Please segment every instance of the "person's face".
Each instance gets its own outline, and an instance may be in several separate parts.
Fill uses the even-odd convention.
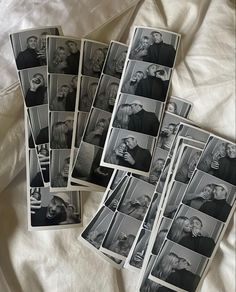
[[[162,41],[162,37],[159,33],[155,33],[151,36],[153,36],[153,39],[155,43],[160,43]]]
[[[146,196],[142,196],[137,199],[138,203],[142,206],[148,206],[148,205],[150,201],[148,197]]]
[[[67,45],[70,52],[71,53],[76,53],[78,50],[77,44],[73,42],[69,42]]]
[[[141,106],[138,104],[131,104],[131,109],[133,114],[134,112],[134,114],[140,111],[141,110]]]
[[[215,186],[213,193],[214,194],[214,198],[217,200],[221,200],[226,198],[226,191],[223,187],[219,186]]]
[[[137,144],[137,141],[133,138],[126,138],[125,141],[126,145],[129,149],[133,149]]]
[[[236,145],[230,144],[228,144],[226,148],[226,152],[229,158],[236,158]]]
[[[172,112],[170,113],[175,113],[175,108],[174,104],[170,103],[167,105],[167,111]]]
[[[33,38],[28,39],[27,45],[28,43],[28,48],[32,49],[36,49],[37,47],[37,39],[32,37]]]
[[[66,160],[63,167],[62,172],[61,170],[61,175],[66,178],[68,178],[69,170],[69,162]]]
[[[157,66],[154,64],[150,66],[147,70],[148,75],[151,76],[156,76]]]
[[[66,53],[64,49],[60,49],[59,51],[58,49],[58,55],[61,60],[66,60],[66,56],[67,58]]]
[[[184,222],[183,230],[186,232],[188,232],[188,233],[192,231],[192,228],[189,220],[187,218]]]
[[[64,86],[60,88],[60,93],[59,91],[60,95],[61,96],[66,97],[68,95],[69,91],[69,87],[65,86]]]
[[[123,153],[127,150],[126,144],[125,143],[121,143],[118,148],[119,151]]]
[[[180,259],[179,262],[178,269],[187,269],[189,265],[188,266],[188,262],[184,259]]]
[[[67,120],[64,122],[65,126],[66,132],[73,130],[73,120]]]
[[[143,80],[144,74],[142,72],[137,72],[135,77],[136,77],[137,82],[139,82],[142,78]]]
[[[77,76],[75,77],[71,80],[71,85],[75,90],[77,87],[78,77]]]
[[[149,40],[145,38],[143,38],[142,41],[142,45],[144,48],[148,48],[149,44]]]
[[[65,207],[63,201],[58,198],[54,197],[50,202],[47,208],[47,209],[46,217],[49,219],[53,219],[61,215],[62,213],[62,209],[63,211]]]
[[[204,191],[204,192],[206,199],[210,199],[211,198],[212,190],[213,192],[213,187],[209,186],[206,186],[203,191]]]
[[[104,59],[104,55],[102,51],[100,50],[96,50],[94,53],[92,60],[93,68],[94,71],[96,72],[100,72],[103,64]]]
[[[126,57],[126,52],[122,52],[118,58],[115,65],[116,72],[121,73],[122,73],[122,72],[124,65]]]
[[[195,219],[194,219],[192,223],[192,230],[194,228],[198,230],[201,230],[202,226],[202,224],[199,220]]]
[[[37,84],[43,85],[44,84],[44,80],[43,76],[42,76],[39,74],[35,74],[32,79],[33,82]]]
[[[159,171],[162,170],[162,169],[164,165],[164,161],[159,159],[159,160],[156,161],[155,169]]]
[[[105,128],[105,123],[103,122],[98,122],[96,125],[96,129],[95,127],[96,132],[98,132],[102,134]]]
[[[179,262],[179,260],[176,256],[173,260],[172,265],[173,270],[174,269],[178,268]]]
[[[168,128],[171,134],[172,133],[173,134],[175,130],[175,127],[173,125],[169,125]]]
[[[41,35],[40,42],[41,40],[41,47],[46,47],[46,35]]]
[[[118,88],[118,84],[112,84],[109,86],[108,95],[108,101],[109,105],[112,105],[113,106],[115,102],[116,97]]]

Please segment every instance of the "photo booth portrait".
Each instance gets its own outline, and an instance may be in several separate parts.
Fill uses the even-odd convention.
[[[97,89],[98,81],[99,83],[99,78],[85,76],[81,76],[80,81],[80,86],[79,105],[79,110],[85,112],[89,112],[91,108],[93,101]]]

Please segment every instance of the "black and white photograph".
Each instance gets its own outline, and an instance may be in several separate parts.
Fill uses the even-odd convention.
[[[233,143],[214,136],[210,136],[209,141],[208,139],[207,145],[197,167],[199,169],[233,185],[236,186],[236,144]]]
[[[49,77],[49,110],[54,111],[73,111],[75,110],[75,106],[77,87],[78,77],[75,75],[50,74]]]
[[[142,275],[142,278],[140,277],[142,280],[140,284],[140,286],[138,291],[141,292],[145,292],[160,291],[156,289],[161,286],[161,285],[149,279],[148,277],[151,271],[153,265],[156,259],[156,256],[151,254],[149,257],[149,258],[145,271]],[[172,291],[171,289],[169,292]]]
[[[73,145],[77,148],[79,148],[83,135],[87,121],[88,117],[88,113],[86,112],[78,112],[77,119],[76,135],[75,138],[75,145]]]
[[[159,130],[160,122],[162,114],[163,105],[161,102],[153,100],[126,94],[121,94],[119,100],[119,101],[113,122],[113,127],[125,129],[133,131],[138,132],[152,136],[157,136],[158,130]]]
[[[171,184],[169,193],[168,194],[168,198],[164,211],[164,216],[169,218],[172,219],[173,219],[178,208],[178,207],[180,204],[184,195],[187,185],[183,183],[177,181],[173,181]]]
[[[50,155],[51,162],[50,175],[50,184],[51,188],[66,188],[67,186],[69,173],[70,155],[70,151],[69,149],[67,150],[51,150]]]
[[[74,75],[78,75],[78,70],[80,58],[80,51],[81,41],[77,39],[64,37],[52,37],[52,36],[47,38],[48,52],[47,50],[48,60],[48,72],[51,73],[67,74]]]
[[[165,161],[165,162],[164,166],[162,170],[159,178],[156,185],[156,191],[160,193],[162,193],[164,189],[165,184],[167,179],[167,177],[169,174],[170,165],[171,161],[171,157],[169,155]]]
[[[119,85],[120,79],[104,74],[102,74],[100,78],[99,83],[95,97],[93,106],[102,109],[102,110],[112,112],[115,102]]]
[[[45,144],[49,142],[48,123],[48,106],[46,103],[45,105],[35,106],[37,107],[32,107],[28,109],[28,113],[30,121],[31,128],[34,140],[34,141],[36,145]]]
[[[166,107],[166,111],[183,117],[186,118],[187,118],[192,108],[193,104],[189,101],[173,96],[171,96],[167,101]]]
[[[146,252],[151,232],[150,231],[145,229],[141,229],[135,246],[129,261],[129,265],[130,265],[138,269],[141,269]]]
[[[49,103],[48,102],[47,93],[47,67],[45,66],[39,66],[41,67],[32,68],[19,71],[19,77],[24,98],[26,107],[31,107]]]
[[[109,47],[108,54],[107,52],[107,57],[106,61],[104,65],[104,73],[106,74],[120,79],[122,74],[126,58],[127,53],[127,49],[128,49],[126,45],[112,41]]]
[[[126,176],[122,178],[122,179],[113,191],[111,191],[107,200],[105,200],[105,205],[113,211],[117,211],[116,210],[124,193],[127,188],[128,184],[129,183],[131,179],[129,176]]]
[[[138,220],[142,221],[147,212],[149,206],[151,202],[152,197],[154,193],[155,187],[152,185],[136,178],[132,177],[131,178],[125,191],[121,201],[118,207],[118,211],[133,217],[137,219]]]
[[[163,217],[160,222],[160,224],[156,233],[155,240],[152,247],[152,254],[157,255],[158,255],[166,238],[168,232],[172,222],[173,221],[168,218]]]
[[[176,290],[176,287],[183,289],[187,291],[194,292],[196,289],[203,273],[208,262],[207,258],[168,240],[166,240],[160,254],[157,258],[153,266],[149,279],[156,281],[161,280],[172,285],[169,287]],[[161,284],[165,284],[163,283],[160,281]]]
[[[35,149],[30,149],[28,153],[29,157],[29,168],[30,186],[33,187],[44,187],[44,185],[43,174],[39,164],[39,159],[38,161],[37,153]]]
[[[120,182],[123,177],[127,175],[127,172],[119,170],[115,170],[115,172],[112,182],[111,180],[110,189],[113,190],[114,190]]]
[[[185,144],[181,145],[182,150],[180,150],[180,151],[177,163],[174,167],[175,167],[174,174],[174,179],[177,181],[187,184],[190,180],[192,176],[200,157],[202,152],[200,148],[194,148]]]
[[[207,257],[210,257],[214,249],[223,228],[223,223],[203,213],[188,206],[181,204],[176,214],[167,237],[171,240],[181,245],[198,253]]]
[[[46,144],[42,144],[38,146],[37,147],[37,154],[39,162],[40,167],[42,172],[43,178],[45,183],[48,183],[49,181],[49,171],[50,167],[49,150],[49,145],[48,143]]]
[[[109,123],[110,123],[111,113],[99,109],[93,108],[93,109],[90,114],[89,120],[87,124],[83,139],[85,142],[98,146],[103,147],[104,145],[108,129]]]
[[[113,212],[109,209],[105,207],[102,207],[93,218],[91,221],[82,233],[81,236],[84,239],[90,244],[94,246],[97,249],[99,249],[105,236],[113,216]]]
[[[111,168],[100,166],[100,162],[102,153],[102,148],[83,142],[81,144],[74,166],[72,173],[72,178],[93,184],[103,187],[106,187],[109,181],[113,171]]]
[[[152,195],[152,199],[148,209],[148,211],[145,216],[144,222],[143,223],[143,227],[151,231],[152,230],[156,215],[157,211],[157,210],[159,206],[161,195],[155,192],[153,196]]]
[[[207,173],[197,170],[194,175],[186,191],[183,199],[183,203],[206,214],[224,222],[226,222],[233,205],[235,201],[236,195],[236,187]]]
[[[72,135],[73,129],[73,120],[74,116],[73,112],[51,112],[50,115],[50,123],[51,127],[50,132],[50,148],[53,149],[67,149],[71,148]]]
[[[132,45],[129,57],[130,59],[144,61],[162,65],[173,68],[174,64],[176,53],[180,39],[180,35],[172,32],[161,30],[157,30],[150,28],[140,27],[135,29],[135,32],[133,38]]]
[[[124,76],[121,92],[134,95],[141,96],[164,102],[166,99],[169,83],[171,76],[171,69],[167,67],[161,65],[153,64],[148,63],[139,61],[128,61]]]
[[[95,77],[99,78],[103,68],[103,66],[107,52],[108,45],[102,43],[86,40],[85,40],[83,44],[83,58],[82,71],[82,75],[90,76],[91,77]]]
[[[132,172],[136,173],[134,170],[140,171],[145,173],[149,172],[150,167],[154,148],[154,138],[150,136],[135,132],[122,129],[117,129],[113,128],[110,135],[108,144],[104,151],[105,155],[104,162],[109,165],[116,165],[120,166],[120,169],[127,170],[132,169]]]
[[[79,192],[58,192],[50,193],[49,188],[31,188],[29,201],[30,205],[31,227],[42,227],[62,225],[78,224],[81,223],[81,205],[80,196]]]
[[[19,70],[46,65],[46,35],[60,35],[60,27],[45,27],[43,28],[26,30],[16,33],[10,35],[11,44],[13,49],[13,52],[15,57],[17,69]]]
[[[79,106],[79,111],[88,112],[90,111],[93,101],[97,88],[99,80],[99,78],[92,77],[86,76],[82,76],[80,80],[80,87]]]
[[[140,226],[140,221],[133,218],[124,214],[117,212],[114,216],[109,228],[106,234],[104,241],[103,241],[101,250],[119,259],[125,259],[128,255],[136,236]]]

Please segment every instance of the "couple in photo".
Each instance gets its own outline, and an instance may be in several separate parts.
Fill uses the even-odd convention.
[[[117,128],[127,129],[133,131],[145,134],[152,136],[156,136],[159,128],[159,124],[160,124],[158,119],[154,112],[149,112],[145,110],[143,104],[138,100],[136,100],[130,103],[121,104],[118,108],[115,119],[114,120],[113,126]]]

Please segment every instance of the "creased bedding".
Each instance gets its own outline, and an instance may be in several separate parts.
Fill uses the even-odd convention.
[[[58,24],[62,26],[65,35],[90,38],[107,42],[111,39],[128,42],[133,26],[140,25],[158,27],[175,31],[183,35],[172,81],[171,94],[190,100],[194,105],[190,118],[203,127],[231,140],[235,140],[235,43],[235,8],[234,1],[219,0],[183,1],[176,0],[162,1],[147,0],[143,1],[133,0],[89,0],[56,0],[52,1],[46,0],[0,1],[0,50],[1,54],[0,63],[0,126],[0,216],[1,220],[0,243],[0,291],[25,292],[100,291],[104,292],[127,291],[134,291],[137,276],[125,270],[117,271],[90,250],[77,241],[77,237],[83,228],[76,228],[68,230],[31,232],[27,230],[26,190],[23,104],[8,36],[12,32],[29,27]],[[206,291],[235,291],[235,226],[232,220],[201,290]],[[84,193],[84,221],[86,225],[95,212],[102,197],[102,193]]]

